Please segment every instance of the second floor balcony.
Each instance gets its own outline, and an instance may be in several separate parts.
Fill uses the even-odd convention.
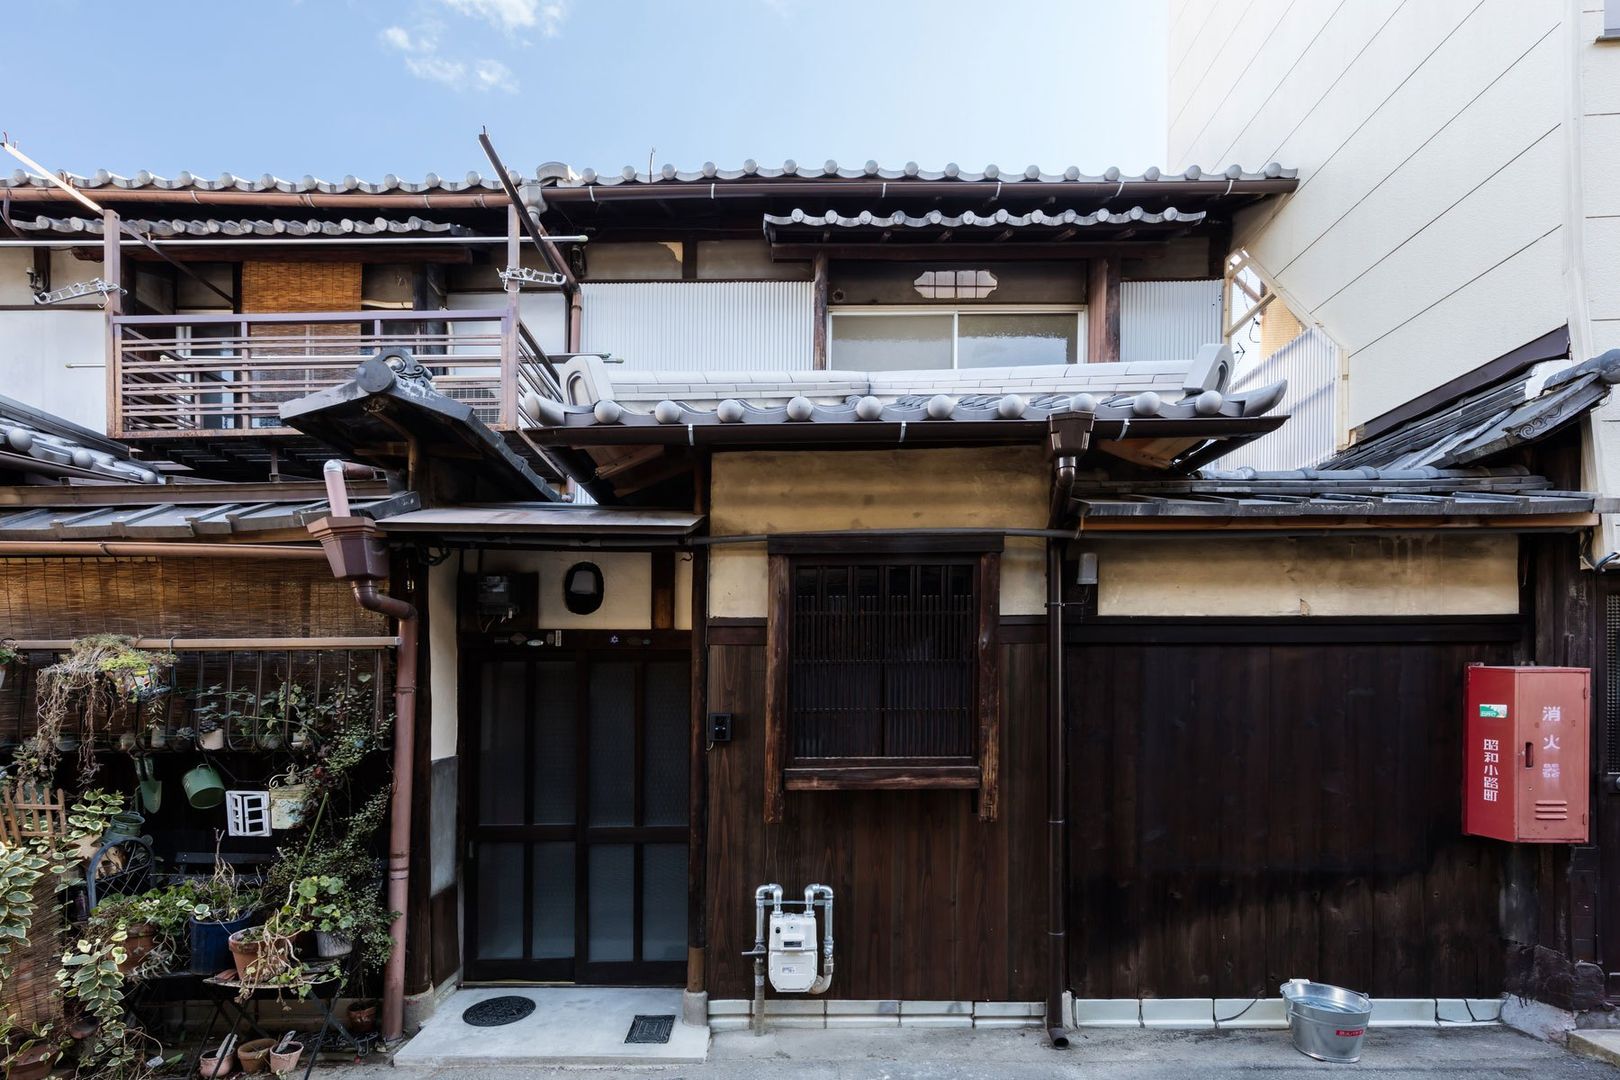
[[[407,349],[428,369],[439,392],[470,405],[479,419],[501,433],[520,429],[520,402],[529,394],[561,400],[556,368],[519,317],[508,309],[481,310],[412,310],[275,314],[115,315],[110,318],[109,435],[123,441],[176,443],[194,439],[247,440],[299,434],[279,419],[280,404],[348,381],[364,358],[395,348]]]

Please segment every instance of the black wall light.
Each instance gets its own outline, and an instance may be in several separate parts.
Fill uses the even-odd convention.
[[[564,602],[569,611],[577,615],[591,614],[600,608],[604,597],[604,579],[600,568],[593,562],[581,562],[573,565],[565,572],[563,583]]]

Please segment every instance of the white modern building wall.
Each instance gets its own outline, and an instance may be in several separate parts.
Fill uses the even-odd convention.
[[[35,307],[26,272],[33,264],[32,252],[24,249],[0,250],[0,394],[32,405],[103,434],[107,428],[105,349],[105,321],[94,296],[67,306]],[[76,260],[67,252],[52,253],[52,284],[61,285],[94,278],[100,274],[101,263]]]
[[[1292,3],[1288,0],[1172,0],[1169,52],[1169,155],[1172,168],[1278,161],[1300,170],[1301,183],[1294,195],[1245,214],[1233,238],[1301,320],[1318,327],[1344,349],[1347,372],[1344,418],[1348,430],[1555,328],[1580,318],[1582,213],[1576,182],[1580,144],[1576,49],[1587,33],[1581,0],[1356,0],[1342,4]]]

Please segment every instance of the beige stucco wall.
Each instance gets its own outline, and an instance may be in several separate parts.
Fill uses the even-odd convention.
[[[459,694],[459,658],[457,628],[457,581],[461,568],[461,558],[454,558],[429,568],[428,585],[429,702],[430,714],[430,761],[456,756]]]
[[[838,530],[936,528],[1042,528],[1046,523],[1050,470],[1039,447],[1015,448],[800,452],[744,452],[715,454],[712,467],[711,533],[717,535],[787,534]],[[710,567],[710,616],[716,618],[757,618],[766,616],[767,560],[764,544],[713,546]],[[1002,563],[1001,614],[1037,614],[1044,610],[1043,542],[1038,539],[1008,537]]]
[[[1098,554],[1098,614],[1106,616],[1391,616],[1509,614],[1518,612],[1517,539],[1514,535],[1405,534],[1373,537],[1136,541],[1096,541],[1083,547]]]

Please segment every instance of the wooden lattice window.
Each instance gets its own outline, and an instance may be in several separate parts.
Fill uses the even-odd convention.
[[[771,604],[767,709],[767,820],[780,820],[784,791],[865,788],[978,788],[981,816],[994,817],[999,703],[996,632],[999,603],[999,538],[972,536],[931,542],[873,543],[856,552],[845,539],[838,550],[815,538],[781,538],[771,543]]]

